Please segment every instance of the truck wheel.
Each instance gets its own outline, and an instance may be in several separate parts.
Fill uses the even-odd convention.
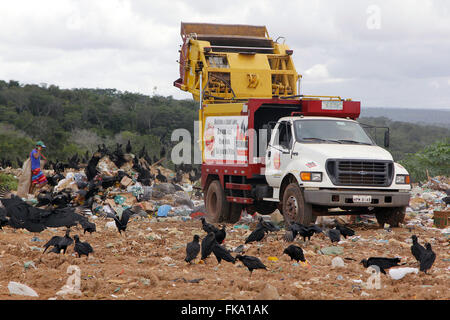
[[[214,180],[209,185],[206,193],[205,202],[207,217],[208,222],[213,223],[221,222],[227,218],[226,216],[229,210],[229,204],[226,199],[224,191],[219,180]]]
[[[406,209],[406,207],[397,207],[389,208],[379,207],[375,209],[375,214],[377,221],[382,228],[386,222],[388,224],[392,227],[398,227],[399,223],[403,223],[405,215]]]
[[[284,218],[288,224],[293,222],[297,222],[306,225],[308,225],[313,222],[312,205],[305,203],[301,190],[297,183],[290,183],[286,188],[283,195],[283,200],[282,211]]]
[[[228,218],[223,222],[231,223],[233,224],[239,221],[240,219],[243,208],[243,205],[238,203],[230,203],[229,207],[229,214]]]

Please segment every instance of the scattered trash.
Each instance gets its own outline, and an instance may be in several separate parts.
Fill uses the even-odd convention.
[[[249,228],[249,226],[248,225],[240,224],[241,225],[236,225],[232,228],[237,229],[244,229],[248,230]]]
[[[278,260],[278,258],[276,257],[271,256],[267,258],[269,259],[268,260],[272,262],[277,262]]]
[[[165,217],[167,216],[169,211],[173,209],[172,208],[170,205],[163,205],[159,207],[157,212],[157,216],[160,217]]]
[[[8,285],[8,289],[10,294],[15,294],[19,295],[35,297],[39,297],[39,295],[31,288],[21,283],[10,281]]]
[[[336,257],[332,259],[332,268],[346,267],[345,266],[345,264],[343,259],[339,257]]]
[[[115,221],[109,221],[105,224],[105,228],[108,229],[115,230],[117,229]]]
[[[276,288],[273,286],[269,284],[266,284],[265,288],[254,298],[257,300],[279,300],[280,298],[279,294]]]
[[[399,280],[401,279],[406,275],[410,273],[414,273],[417,274],[419,270],[418,268],[410,268],[406,267],[404,268],[390,268],[389,270],[389,274],[391,278],[395,280]]]
[[[34,263],[33,261],[28,261],[24,263],[24,268],[27,269],[31,266],[35,269],[37,269],[37,268]]]
[[[344,250],[344,248],[339,246],[331,246],[329,247],[325,247],[319,250],[318,252],[319,254],[330,255],[338,255],[343,254]]]

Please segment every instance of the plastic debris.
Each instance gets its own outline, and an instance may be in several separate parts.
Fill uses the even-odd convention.
[[[343,259],[339,257],[336,257],[332,259],[332,268],[346,267],[345,266],[345,264]]]
[[[166,217],[168,214],[171,209],[172,211],[172,207],[169,205],[163,205],[159,207],[157,212],[157,216],[160,217]]]
[[[116,221],[109,221],[105,224],[105,228],[110,229],[117,229],[115,222]]]
[[[339,246],[331,246],[329,247],[325,247],[319,250],[318,252],[319,254],[330,255],[338,255],[343,254],[344,250],[344,248]]]
[[[269,259],[268,260],[272,262],[277,262],[278,260],[278,258],[276,257],[271,256],[267,258]]]
[[[24,263],[24,268],[27,269],[31,266],[35,269],[37,269],[37,268],[34,263],[33,261],[28,261]]]
[[[39,297],[39,295],[31,288],[21,283],[10,281],[8,285],[8,289],[10,294],[15,294],[19,295],[35,297]]]
[[[248,227],[250,226],[246,225],[240,224],[242,225],[236,225],[232,228],[237,229],[244,229],[248,230],[250,228]]]
[[[418,268],[412,268],[406,267],[404,268],[390,268],[389,270],[389,274],[391,278],[395,280],[399,280],[403,278],[406,275],[410,273],[414,273],[417,274],[419,270]]]

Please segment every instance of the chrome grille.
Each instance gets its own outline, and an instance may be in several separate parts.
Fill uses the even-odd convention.
[[[356,160],[328,159],[326,166],[327,172],[334,185],[345,186],[388,186],[391,184],[393,176],[393,161],[369,160]]]

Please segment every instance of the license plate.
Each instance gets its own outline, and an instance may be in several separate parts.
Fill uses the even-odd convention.
[[[369,195],[353,195],[353,202],[356,203],[371,203],[372,199],[373,198]]]

